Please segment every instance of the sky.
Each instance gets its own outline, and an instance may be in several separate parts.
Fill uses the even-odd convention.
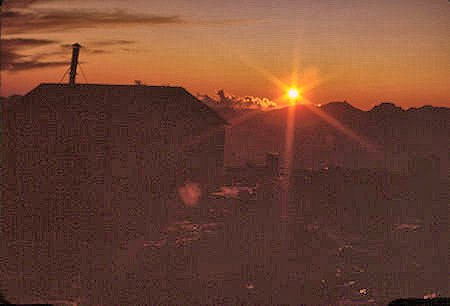
[[[316,104],[345,100],[356,107],[366,110],[382,102],[392,102],[404,108],[432,105],[450,107],[450,2],[446,0],[269,0],[129,0],[125,1],[67,0],[4,0],[2,17],[2,74],[1,95],[25,94],[41,83],[59,83],[70,65],[72,43],[77,42],[83,46],[80,52],[81,69],[77,77],[78,83],[133,84],[135,80],[141,80],[144,84],[182,86],[195,95],[200,94],[218,99],[217,92],[222,89],[228,94],[238,97],[252,96],[273,101],[279,105],[286,103],[284,97],[287,89],[293,85],[301,89],[302,100]],[[67,74],[61,82],[68,82]]]

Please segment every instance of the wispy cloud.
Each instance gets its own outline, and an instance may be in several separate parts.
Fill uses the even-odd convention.
[[[45,56],[32,56],[22,53],[34,48],[58,43],[58,41],[53,40],[41,39],[19,38],[13,38],[11,39],[4,39],[2,42],[1,55],[2,53],[0,69],[13,72],[33,69],[68,65],[68,61],[44,61],[41,59]]]
[[[8,12],[3,15],[4,23],[4,29],[7,34],[39,33],[54,32],[62,32],[70,30],[93,28],[97,28],[126,26],[176,24],[182,24],[187,23],[178,16],[164,16],[156,15],[134,14],[129,13],[124,10],[105,11],[93,10],[83,10],[71,11],[55,9],[56,10],[41,10]]]
[[[21,1],[7,1],[8,5],[2,15],[4,22],[3,21],[5,34],[43,33],[54,32],[61,32],[80,29],[95,28],[105,28],[139,26],[178,25],[231,25],[244,24],[265,21],[260,19],[190,20],[178,15],[135,14],[123,9],[106,10],[88,9],[71,10],[59,9],[42,9],[31,7],[39,3],[54,2],[57,0],[23,0]]]
[[[70,64],[72,44],[62,44],[58,41],[54,40],[21,38],[2,39],[1,58],[1,64],[0,69],[5,71],[14,72],[40,68],[66,66]],[[120,47],[127,45],[131,45],[135,43],[134,41],[124,40],[104,40],[95,42],[88,42],[87,46],[83,46],[82,53],[87,54],[98,55],[112,53],[113,50],[101,48],[102,47],[112,47],[117,46],[121,51]],[[31,49],[50,45],[54,45],[53,50],[32,54]]]
[[[123,48],[123,47],[135,44],[137,41],[125,40],[102,40],[98,41],[89,41],[82,44],[83,53],[94,54],[106,54],[111,53],[115,50],[124,51],[133,51],[133,49]],[[72,44],[61,44],[59,54],[70,54],[70,50],[72,49]]]
[[[89,46],[87,46],[83,44],[82,47],[82,51],[83,53],[92,54],[104,54],[111,53],[111,50],[100,49],[90,47],[94,44],[89,44]],[[61,44],[59,50],[49,54],[56,55],[67,55],[71,54],[72,46],[72,44]]]
[[[25,61],[13,62],[8,65],[6,70],[13,71],[15,72],[20,71],[45,68],[54,67],[66,66],[70,64],[70,62],[66,61],[51,61],[53,62],[47,61],[31,60],[29,61]]]
[[[135,44],[136,42],[137,41],[123,40],[103,40],[101,41],[91,42],[90,45],[98,47],[113,46],[121,46]]]
[[[203,21],[187,20],[177,15],[170,15],[134,14],[122,9],[106,10],[86,9],[82,10],[48,9],[41,9],[34,7],[39,4],[60,1],[58,0],[13,0],[5,2],[2,18],[3,31],[7,36],[12,35],[61,32],[85,29],[99,29],[141,26],[176,25],[221,25],[248,22],[243,20],[221,20]],[[60,44],[54,48],[38,55],[27,52],[30,48],[43,46],[56,43],[55,41],[40,39],[13,38],[4,40],[2,51],[2,62],[0,66],[1,70],[15,71],[54,66],[66,65],[66,61],[62,60],[64,56],[70,57],[71,44]],[[86,42],[83,51],[87,54],[104,54],[118,51],[123,52],[142,52],[141,48],[132,48],[136,41],[116,39],[117,40],[103,40]]]
[[[97,49],[87,49],[86,51],[91,54],[108,54],[113,52],[109,50]]]
[[[11,0],[7,1],[5,1],[4,4],[5,8],[9,10],[10,9],[21,9],[28,8],[34,5],[42,3],[56,2],[61,0]]]
[[[204,20],[190,21],[186,22],[186,24],[195,25],[208,25],[212,26],[217,25],[215,26],[228,25],[242,25],[258,23],[264,23],[270,21],[270,18],[248,18],[244,19],[232,19],[210,20]]]
[[[8,49],[16,49],[23,48],[38,47],[46,45],[58,43],[59,42],[55,40],[41,39],[19,38],[13,38],[9,39],[3,39],[2,42],[2,47]]]
[[[198,94],[197,97],[198,99],[207,104],[218,106],[226,106],[239,109],[266,109],[276,107],[277,105],[276,103],[267,98],[263,98],[252,96],[247,96],[241,97],[230,95],[225,94],[224,90],[219,90],[217,94],[217,99],[213,98],[207,95]]]

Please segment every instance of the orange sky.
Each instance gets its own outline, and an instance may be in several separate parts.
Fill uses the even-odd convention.
[[[289,83],[296,65],[300,87],[310,84],[304,95],[314,104],[346,100],[356,107],[367,109],[384,101],[391,101],[405,108],[429,104],[450,107],[450,39],[450,6],[447,0],[376,0],[314,0],[294,1],[250,0],[234,1],[202,0],[192,1],[176,0],[166,1],[156,0],[108,1],[106,6],[105,1],[23,0],[5,1],[2,20],[3,60],[1,95],[24,94],[43,82],[58,82],[68,67],[71,55],[70,43],[78,42],[84,46],[80,54],[81,66],[89,83],[131,84],[138,79],[149,85],[175,85],[184,87],[194,94],[200,93],[214,96],[219,89],[237,96],[249,95],[276,100],[284,92],[273,79]],[[80,73],[77,82],[86,82]]]

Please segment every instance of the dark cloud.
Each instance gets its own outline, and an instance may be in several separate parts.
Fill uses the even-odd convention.
[[[88,53],[93,54],[107,54],[112,52],[110,50],[94,49],[87,49]]]
[[[67,58],[72,54],[66,50],[56,49],[56,50],[48,52],[41,53],[40,52],[38,56],[42,59],[47,58],[63,58],[61,57]]]
[[[8,71],[13,72],[22,71],[32,69],[51,67],[62,66],[70,65],[70,61],[43,61],[38,58],[39,57],[31,58],[28,56],[20,54],[12,50],[2,49],[0,70]]]
[[[109,12],[94,10],[79,10],[75,11],[59,10],[35,10],[33,11],[22,11],[16,14],[15,18],[4,16],[4,29],[7,34],[59,32],[77,29],[121,26],[151,25],[174,24],[181,24],[186,23],[178,16],[167,16],[131,14],[123,10],[117,10]]]
[[[120,51],[127,53],[144,53],[149,52],[149,50],[140,48],[120,48]]]
[[[72,47],[72,43],[68,44],[62,44],[59,46],[63,49],[71,49]]]
[[[135,41],[123,40],[104,40],[102,41],[94,41],[88,42],[85,44],[81,44],[82,49],[87,47],[85,46],[94,47],[116,46],[114,45],[120,46],[133,44],[137,43]],[[62,49],[63,48],[72,48],[72,44],[71,43],[69,44],[61,44]]]
[[[82,48],[83,52],[90,54],[105,54],[112,53],[112,49],[109,48],[120,47],[135,44],[135,41],[125,40],[104,40],[100,41],[96,41],[86,42],[86,44],[82,44]],[[62,44],[60,46],[65,54],[68,54],[68,49],[72,49],[72,44]],[[123,50],[127,48],[122,48],[119,50]],[[103,48],[108,47],[108,50]]]
[[[67,65],[67,62],[57,61],[42,61],[42,58],[46,56],[46,54],[41,54],[38,56],[32,56],[21,53],[29,49],[58,43],[59,42],[54,40],[40,39],[20,38],[2,39],[1,52],[1,62],[0,69],[14,72],[15,71],[19,71],[31,69]]]
[[[1,16],[4,19],[21,18],[25,15],[24,14],[20,12],[16,11],[2,11]]]
[[[244,24],[263,21],[265,19],[196,20],[186,20],[177,15],[166,16],[147,14],[133,14],[121,9],[107,11],[99,10],[90,10],[86,9],[82,10],[46,9],[30,8],[32,5],[49,2],[55,2],[58,0],[30,0],[14,1],[10,0],[3,13],[4,29],[7,34],[36,33],[61,32],[77,29],[94,28],[101,28],[119,26],[133,26],[144,25],[148,26],[177,24],[182,25],[186,24],[193,25],[227,25]],[[131,42],[124,40],[123,44],[130,44]]]
[[[56,61],[50,62],[34,60],[30,60],[32,61],[25,61],[15,62],[8,64],[5,70],[11,71],[14,72],[27,70],[36,69],[41,68],[39,69],[53,67],[66,66],[70,65],[70,61]]]
[[[116,46],[123,46],[133,44],[136,42],[129,40],[105,40],[103,41],[98,41],[88,42],[85,44],[81,44],[82,52],[89,54],[105,54],[112,53],[113,50],[109,48],[113,48]],[[72,50],[72,44],[62,44],[60,46],[61,50],[58,54],[70,54],[70,50]],[[108,49],[104,49],[104,47],[108,47]]]
[[[11,38],[2,40],[1,51],[1,61],[0,70],[14,72],[42,68],[62,66],[68,66],[70,62],[72,44],[62,44],[58,41],[54,40],[42,39],[20,38]],[[89,54],[104,54],[109,53],[112,51],[99,48],[83,48],[83,52]],[[54,44],[55,46],[54,50],[36,53],[29,52],[30,49],[45,46],[51,45]],[[123,41],[116,40],[109,43],[123,43]],[[132,42],[127,40],[125,44],[129,44]]]
[[[59,0],[10,0],[8,1],[4,1],[4,5],[6,9],[21,9],[28,8],[33,5],[41,3],[55,2]]]
[[[10,67],[10,64],[14,63],[19,62],[27,56],[22,55],[10,50],[2,49],[1,52],[1,61],[0,70],[8,70],[8,67]]]
[[[135,44],[136,42],[137,41],[123,40],[105,40],[101,41],[91,42],[90,45],[99,47],[110,46],[122,46],[126,45]]]
[[[13,38],[9,39],[3,39],[2,42],[2,48],[9,49],[16,49],[27,48],[38,47],[51,44],[58,43],[58,41],[45,39],[39,39],[19,38]]]
[[[250,96],[239,97],[230,95],[226,95],[223,90],[219,90],[217,94],[218,98],[215,99],[207,95],[197,94],[198,99],[205,103],[210,105],[221,106],[228,106],[233,108],[242,109],[264,109],[276,107],[277,105],[276,103],[267,98],[262,98],[258,97]]]
[[[92,48],[91,46],[100,46],[100,44],[98,44],[94,42],[95,43],[87,43],[89,46],[87,46],[84,44],[81,45],[81,49],[83,54],[105,54],[112,53],[112,50],[103,49],[99,48]],[[60,47],[59,55],[66,55],[71,54],[72,46],[72,44],[61,44]]]

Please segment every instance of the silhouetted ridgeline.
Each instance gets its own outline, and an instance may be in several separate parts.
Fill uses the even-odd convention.
[[[448,179],[448,153],[450,108],[426,106],[404,110],[391,103],[383,103],[368,111],[362,111],[345,102],[333,102],[321,107],[301,105],[295,106],[294,141],[293,146],[294,156],[294,167],[299,169],[306,168],[320,169],[329,166],[338,166],[355,169],[363,168],[384,169],[405,174],[433,173]],[[241,165],[250,160],[262,165],[266,152],[284,152],[289,107],[272,111],[260,112],[233,126],[231,140],[225,163],[234,166]],[[359,139],[350,136],[341,128],[327,121],[326,116],[333,118],[342,126],[354,133]],[[373,150],[367,150],[367,143],[372,145]]]

